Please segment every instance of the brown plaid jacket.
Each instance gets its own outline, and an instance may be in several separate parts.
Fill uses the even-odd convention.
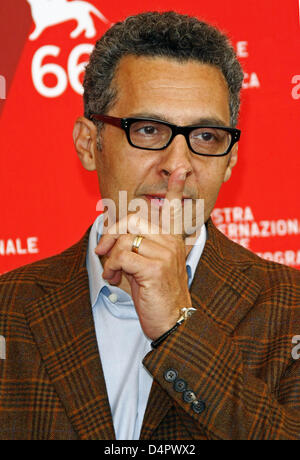
[[[292,337],[300,334],[300,272],[284,266],[262,260],[255,255],[228,240],[208,221],[208,239],[191,288],[193,303],[198,310],[156,349],[145,356],[144,363],[154,378],[141,432],[141,439],[180,440],[201,439],[300,439],[300,360],[292,359]],[[0,439],[115,439],[114,430],[96,339],[90,302],[86,258],[89,230],[80,242],[61,254],[15,270],[0,277],[0,334],[6,338],[6,360],[0,360]],[[183,401],[183,392],[170,381],[176,374],[205,406]]]

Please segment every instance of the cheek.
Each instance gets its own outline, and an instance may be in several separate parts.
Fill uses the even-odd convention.
[[[145,155],[142,150],[135,149],[129,146],[120,144],[118,148],[114,143],[114,148],[104,148],[99,153],[99,157],[97,169],[100,186],[103,195],[116,197],[119,191],[128,191],[128,199],[134,198],[136,193],[140,186],[149,180],[152,176],[152,172],[155,168],[155,160],[147,154]]]
[[[124,144],[121,137],[117,135],[112,136],[108,128],[103,136],[101,141],[102,149],[98,153],[98,169],[99,175],[103,177],[103,180],[108,181],[113,181],[123,174],[127,167],[127,157],[125,151]]]
[[[224,176],[226,169],[226,163],[224,161],[220,162],[221,159],[208,158],[195,166],[195,173],[197,180],[198,189],[205,195],[217,193],[221,186],[223,182]]]
[[[226,168],[225,165],[228,164],[220,161],[216,162],[211,161],[216,159],[208,159],[209,161],[205,163],[205,161],[198,165],[196,173],[197,181],[198,194],[199,198],[204,199],[204,206],[205,216],[206,221],[212,211],[218,196],[218,194],[222,185]]]

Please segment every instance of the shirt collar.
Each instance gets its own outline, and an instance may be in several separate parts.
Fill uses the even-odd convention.
[[[87,269],[88,273],[91,305],[93,309],[97,301],[101,290],[106,295],[115,287],[110,285],[102,276],[103,268],[99,258],[94,251],[101,237],[103,225],[103,214],[101,214],[95,220],[90,232],[86,262]],[[190,287],[194,277],[196,269],[198,264],[206,242],[207,234],[206,226],[203,225],[200,233],[194,245],[187,258],[186,263],[188,278],[188,283]],[[123,300],[125,301],[131,298],[124,292]],[[118,288],[119,291],[122,291]]]
[[[90,232],[89,239],[86,263],[87,267],[89,282],[90,296],[92,308],[96,304],[100,291],[105,287],[109,290],[109,283],[102,278],[103,268],[99,258],[94,251],[99,241],[102,232],[103,222],[103,215],[101,214],[95,220]]]

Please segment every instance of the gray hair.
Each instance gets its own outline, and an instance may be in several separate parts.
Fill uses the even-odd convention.
[[[130,55],[152,57],[162,57],[171,58],[181,62],[189,60],[194,60],[204,64],[210,64],[220,69],[227,82],[229,93],[231,126],[235,127],[237,123],[240,104],[240,94],[243,78],[243,72],[234,50],[228,38],[216,28],[193,17],[172,12],[148,12],[129,17],[125,20],[114,25],[97,41],[86,69],[84,81],[84,111],[87,118],[93,113],[107,113],[116,100],[117,90],[112,84],[118,64],[123,56]]]

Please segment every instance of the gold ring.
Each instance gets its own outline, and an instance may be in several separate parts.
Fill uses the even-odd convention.
[[[140,235],[136,235],[134,239],[132,245],[132,252],[136,253],[137,255],[139,251],[138,250],[142,241],[144,237]]]

